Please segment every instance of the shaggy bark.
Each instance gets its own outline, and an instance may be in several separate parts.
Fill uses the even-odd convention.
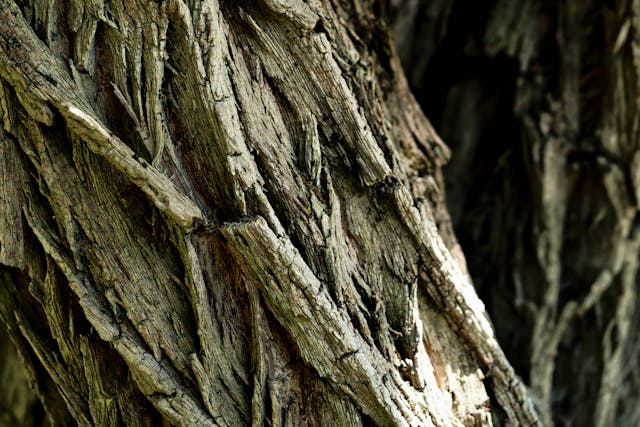
[[[445,172],[451,215],[480,295],[487,304],[500,341],[517,370],[531,388],[546,425],[640,426],[640,388],[638,268],[640,177],[640,151],[638,132],[640,73],[640,2],[623,0],[610,2],[571,0],[552,2],[498,0],[482,2],[448,0],[428,2],[392,2],[387,12],[396,20],[399,50],[417,96],[455,154]]]
[[[326,425],[535,425],[540,423],[527,392],[496,341],[484,309],[471,284],[446,211],[440,167],[450,156],[409,92],[385,28],[365,1],[137,1],[41,0],[17,2],[0,0],[0,163],[3,173],[0,190],[0,313],[52,424],[66,425]]]

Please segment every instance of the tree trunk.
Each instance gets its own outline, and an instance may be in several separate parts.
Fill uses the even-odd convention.
[[[411,96],[384,25],[374,14],[371,1],[110,1],[0,1],[0,162],[3,173],[0,204],[0,314],[53,425],[344,425],[536,425],[540,421],[527,392],[497,343],[483,307],[472,286],[445,207],[441,167],[450,155]]]
[[[640,388],[638,268],[640,177],[639,115],[640,61],[640,1],[605,2],[574,0],[555,2],[493,0],[482,2],[445,0],[429,2],[402,2],[387,10],[396,23],[400,53],[415,94],[452,150],[452,160],[445,171],[451,218],[469,263],[471,275],[496,327],[498,338],[519,374],[527,381],[545,423],[563,426],[640,426]]]

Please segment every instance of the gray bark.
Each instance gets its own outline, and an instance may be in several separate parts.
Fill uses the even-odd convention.
[[[445,206],[441,167],[450,155],[410,93],[384,24],[373,13],[370,1],[134,1],[42,0],[19,2],[0,0],[0,166],[3,172],[0,190],[0,313],[52,425],[288,425],[538,425],[539,419],[528,392],[499,347],[483,306],[472,285]]]

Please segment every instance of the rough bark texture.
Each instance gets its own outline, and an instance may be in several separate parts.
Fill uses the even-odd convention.
[[[525,388],[498,345],[483,306],[473,289],[445,207],[441,169],[450,154],[410,94],[385,26],[374,14],[374,2],[337,0],[188,1],[0,0],[0,169],[0,313],[52,424],[153,426],[276,425],[538,425],[540,420]],[[542,273],[559,269],[555,228],[549,228],[540,244]],[[630,259],[611,274],[629,294]],[[539,226],[552,227],[559,220],[554,209],[542,203]],[[535,333],[545,332],[555,318],[551,312]],[[557,162],[558,142],[542,158]],[[15,416],[30,424],[18,407]],[[532,145],[542,140],[531,130]],[[616,335],[630,333],[619,326]]]
[[[640,2],[634,0],[604,1],[565,0],[556,2],[494,0],[488,1],[443,0],[426,2],[390,2],[387,12],[395,22],[399,50],[415,93],[454,154],[445,172],[450,212],[478,291],[487,305],[501,345],[532,391],[545,424],[564,426],[640,426],[640,388],[638,268],[640,177],[639,115],[640,109]]]

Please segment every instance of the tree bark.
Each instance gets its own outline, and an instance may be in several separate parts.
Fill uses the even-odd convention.
[[[498,345],[481,302],[471,283],[445,207],[441,167],[450,155],[409,92],[385,26],[372,12],[372,3],[363,1],[87,1],[0,1],[0,163],[3,173],[0,204],[0,314],[53,425],[362,425],[536,425],[540,421],[527,392]]]
[[[638,374],[640,366],[638,324],[640,309],[638,294],[638,214],[640,190],[638,119],[640,3],[636,1],[605,2],[570,0],[549,3],[533,1],[512,2],[505,0],[480,2],[446,1],[399,3],[387,10],[398,28],[399,51],[417,97],[455,155],[445,171],[451,218],[469,262],[470,272],[495,325],[499,340],[517,371],[529,385],[545,424],[565,425],[624,426],[640,425]]]

